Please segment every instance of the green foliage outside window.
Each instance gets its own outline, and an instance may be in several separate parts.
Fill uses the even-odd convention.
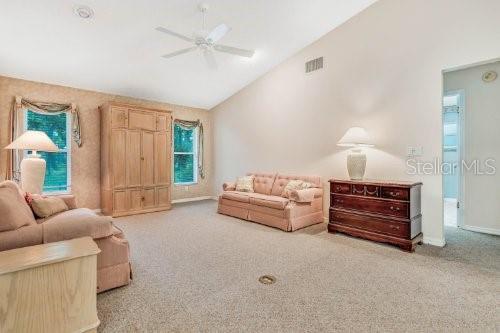
[[[27,130],[35,130],[45,132],[49,137],[58,147],[62,151],[58,152],[38,152],[46,162],[46,169],[45,180],[43,188],[43,192],[49,192],[64,191],[68,190],[68,167],[67,144],[67,113],[62,113],[55,115],[48,115],[36,113],[31,111],[27,111],[26,124]]]
[[[196,130],[192,129],[185,129],[176,124],[174,127],[174,183],[192,183],[196,181],[196,161],[195,156]]]

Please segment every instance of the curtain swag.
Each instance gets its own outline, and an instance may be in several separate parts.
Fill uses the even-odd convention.
[[[78,109],[75,104],[64,104],[52,103],[36,102],[30,101],[19,96],[16,96],[11,109],[9,120],[9,142],[11,142],[23,132],[24,128],[23,124],[24,120],[20,116],[23,110],[29,110],[37,113],[48,114],[58,114],[64,112],[70,113],[72,116],[71,132],[73,141],[80,147],[82,146],[82,139],[79,115]],[[6,160],[7,164],[6,171],[6,179],[10,179],[17,180],[19,177],[19,164],[22,158],[21,152],[11,149]]]
[[[200,120],[192,121],[185,120],[175,119],[174,124],[179,126],[184,129],[191,129],[198,128],[199,133],[198,134],[198,154],[197,158],[198,162],[198,173],[203,180],[205,178],[204,159],[204,138],[203,125]]]
[[[58,114],[64,112],[71,113],[72,117],[72,137],[73,141],[77,143],[78,147],[82,147],[82,140],[80,122],[78,109],[74,103],[70,104],[47,103],[43,102],[35,102],[23,99],[16,98],[16,104],[20,104],[21,108],[29,109],[31,111],[39,113],[52,114]]]

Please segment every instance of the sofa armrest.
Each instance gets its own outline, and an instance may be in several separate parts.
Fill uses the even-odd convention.
[[[289,191],[289,199],[296,202],[303,203],[307,203],[312,202],[315,198],[319,198],[322,197],[323,193],[322,189],[318,188],[308,188],[310,189],[293,190]]]
[[[234,182],[227,182],[223,183],[222,187],[224,191],[234,191],[236,188],[236,183]]]
[[[65,202],[68,207],[69,210],[76,209],[77,207],[76,203],[76,199],[74,195],[68,194],[64,194],[62,195],[58,195],[54,196],[57,197],[61,199]]]

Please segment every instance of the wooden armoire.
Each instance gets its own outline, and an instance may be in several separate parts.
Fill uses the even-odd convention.
[[[171,209],[171,165],[172,117],[171,112],[140,107],[121,103],[109,102],[99,107],[101,115],[101,208],[104,215],[120,216]]]

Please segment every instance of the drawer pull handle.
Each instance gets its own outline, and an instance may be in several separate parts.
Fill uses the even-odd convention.
[[[390,192],[390,195],[394,197],[395,196],[399,196],[399,192]]]
[[[398,226],[390,225],[390,228],[395,230],[399,230],[401,228]]]
[[[141,157],[141,160],[144,161],[146,159],[143,157]]]
[[[145,199],[144,195],[143,197],[142,195],[141,200],[144,201]]]
[[[336,202],[339,203],[343,203],[343,200],[341,199],[336,199]]]
[[[390,206],[390,210],[394,211],[398,211],[401,209],[398,207]]]
[[[339,191],[341,190],[341,186],[336,186],[336,190]]]

